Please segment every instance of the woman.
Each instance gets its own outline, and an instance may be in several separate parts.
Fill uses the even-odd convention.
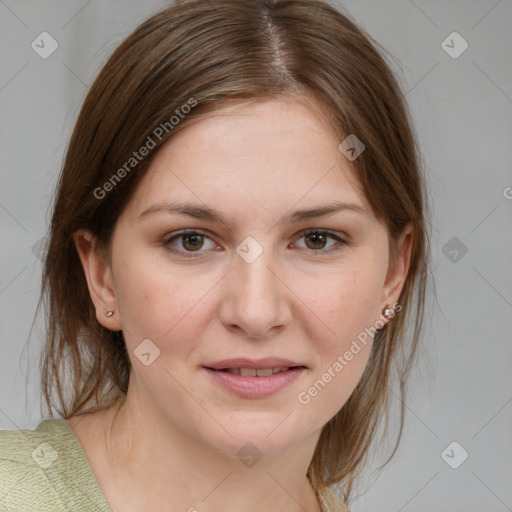
[[[147,20],[117,48],[90,89],[74,129],[57,190],[41,290],[47,301],[48,331],[43,361],[43,391],[52,419],[43,421],[34,431],[3,432],[0,438],[1,498],[6,509],[134,511],[145,510],[235,510],[323,511],[345,510],[388,402],[390,381],[397,377],[403,389],[421,333],[428,261],[424,183],[403,98],[389,68],[368,37],[346,17],[321,0],[190,0],[177,3]]]

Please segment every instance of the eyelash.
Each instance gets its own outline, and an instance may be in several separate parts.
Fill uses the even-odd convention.
[[[200,235],[211,239],[207,234],[194,229],[185,230],[167,237],[162,241],[165,248],[171,252],[186,257],[198,257],[201,253],[206,252],[201,250],[195,251],[187,251],[177,250],[171,247],[169,243],[186,235]],[[298,240],[308,235],[314,234],[318,234],[326,236],[335,240],[342,246],[348,243],[330,231],[319,229],[310,229],[302,231],[299,235]],[[318,250],[310,249],[311,252],[316,255],[322,255],[339,250],[343,247],[339,247],[334,249],[328,249]]]

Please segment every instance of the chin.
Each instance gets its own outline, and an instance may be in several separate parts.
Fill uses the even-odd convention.
[[[246,456],[251,457],[271,457],[287,450],[303,438],[305,434],[289,430],[291,425],[285,425],[282,415],[257,422],[256,418],[250,425],[247,418],[240,423],[226,423],[222,425],[229,433],[222,429],[217,429],[218,436],[212,438],[212,431],[208,432],[202,439],[214,449],[227,456],[241,460]]]

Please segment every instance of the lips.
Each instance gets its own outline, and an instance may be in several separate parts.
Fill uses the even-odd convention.
[[[255,399],[268,397],[289,386],[309,368],[299,362],[288,359],[273,357],[267,357],[262,359],[234,358],[221,360],[205,364],[204,369],[218,385],[242,398]]]
[[[297,380],[306,370],[306,366],[298,366],[294,367],[288,367],[287,371],[282,371],[266,376],[246,376],[234,373],[237,369],[231,368],[226,370],[220,369],[204,368],[205,373],[217,384],[226,390],[242,398],[253,399],[260,399],[268,397],[283,390]],[[244,369],[256,373],[257,369]]]

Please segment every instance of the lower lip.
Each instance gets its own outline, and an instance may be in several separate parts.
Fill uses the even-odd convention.
[[[212,377],[220,385],[244,398],[263,398],[271,395],[283,389],[295,381],[306,369],[305,367],[297,367],[286,371],[263,377],[249,377],[237,375],[224,371],[219,371],[203,367]]]

